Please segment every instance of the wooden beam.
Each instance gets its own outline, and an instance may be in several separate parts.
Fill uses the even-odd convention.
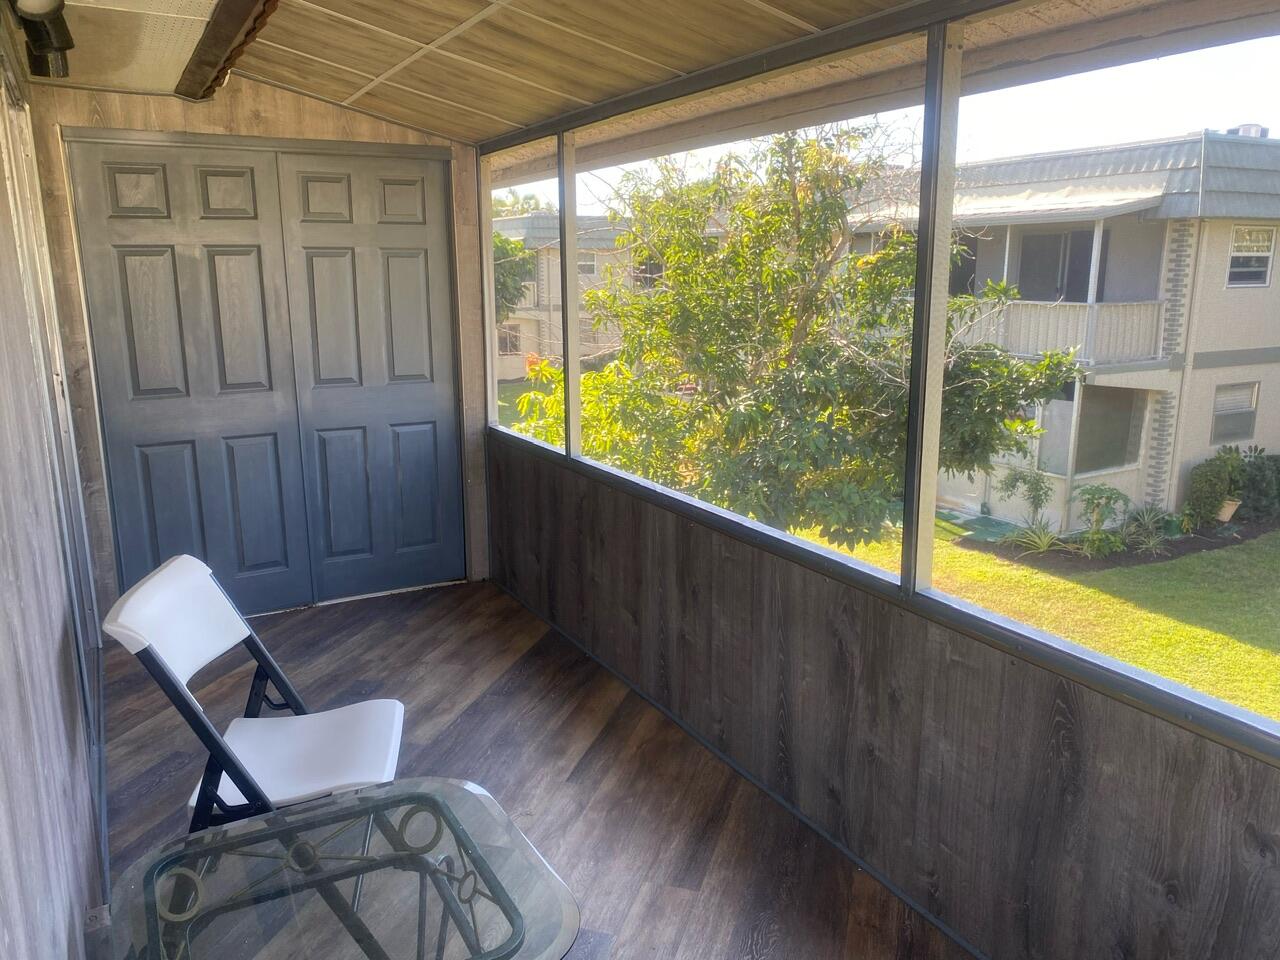
[[[219,0],[174,91],[179,96],[197,100],[209,98],[224,80],[232,62],[246,43],[260,30],[279,0]]]

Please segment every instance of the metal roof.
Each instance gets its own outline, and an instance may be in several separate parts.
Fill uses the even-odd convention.
[[[1086,219],[1140,210],[1149,219],[1236,217],[1280,220],[1280,140],[1206,132],[1175,138],[1012,157],[962,165],[957,169],[956,216],[960,222],[996,224],[1028,220],[1040,221]]]
[[[519,239],[529,248],[559,247],[559,217],[557,211],[537,211],[515,216],[493,219],[493,229],[508,237]],[[598,250],[615,249],[622,229],[607,216],[597,215],[578,215],[576,219],[577,227],[577,242],[580,249]]]

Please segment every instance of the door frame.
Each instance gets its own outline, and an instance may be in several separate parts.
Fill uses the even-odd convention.
[[[445,212],[451,324],[453,341],[450,359],[454,376],[453,413],[458,444],[458,470],[464,505],[462,539],[464,569],[471,570],[473,558],[470,554],[466,475],[466,437],[463,402],[462,334],[457,269],[457,231],[455,223],[453,153],[450,147],[325,139],[281,138],[243,135],[114,129],[68,125],[60,127],[64,158],[69,158],[64,146],[76,142],[218,149],[255,150],[272,153],[401,158],[443,162],[445,192],[450,201]],[[116,590],[122,592],[123,568],[113,498],[110,494],[110,468],[106,454],[106,427],[92,321],[87,306],[87,290],[84,284],[83,246],[75,213],[77,184],[72,179],[68,162],[65,171],[79,285],[84,302],[84,313],[96,415],[103,466],[103,481],[107,488],[107,517],[116,569]]]

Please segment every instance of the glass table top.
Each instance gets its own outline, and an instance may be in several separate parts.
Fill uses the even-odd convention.
[[[440,778],[406,779],[305,803],[180,838],[143,856],[114,884],[110,928],[113,960],[547,960],[562,960],[579,930],[578,906],[566,886],[487,792],[470,782]]]

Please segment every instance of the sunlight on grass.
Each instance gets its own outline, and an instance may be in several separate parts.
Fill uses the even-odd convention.
[[[1142,566],[1059,575],[954,545],[954,531],[943,527],[935,544],[934,580],[936,589],[1265,715],[1280,719],[1280,532],[1236,546]],[[851,554],[875,565],[897,570],[900,542],[893,540],[860,547]]]
[[[511,427],[521,419],[518,407],[518,400],[523,394],[533,391],[547,392],[547,388],[542,385],[526,380],[516,380],[514,381],[501,381],[497,384],[498,422],[504,426]]]

